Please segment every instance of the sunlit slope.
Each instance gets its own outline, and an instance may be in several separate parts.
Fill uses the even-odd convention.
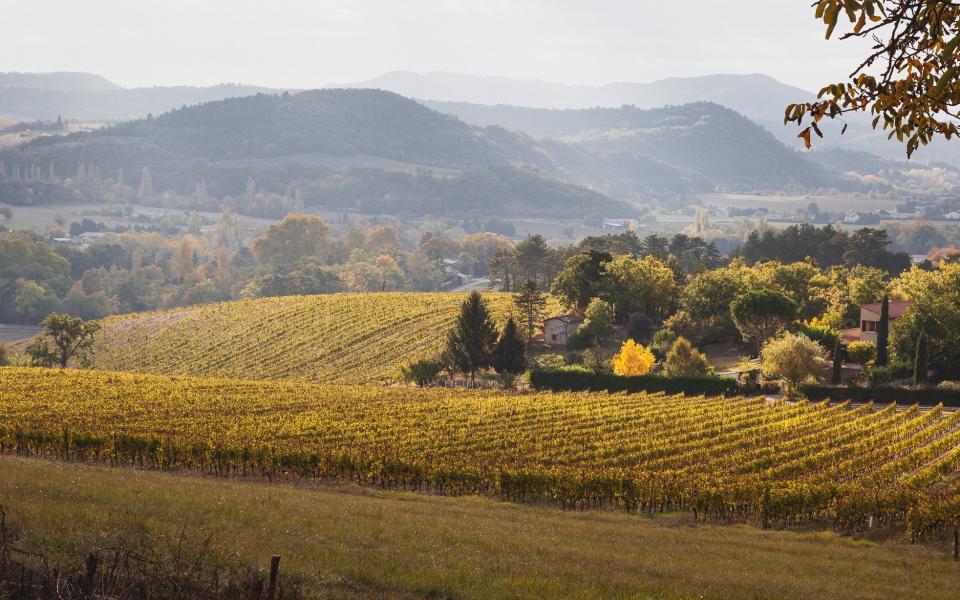
[[[165,374],[231,377],[253,379],[297,379],[329,383],[380,383],[395,380],[400,366],[437,354],[466,294],[451,293],[384,292],[378,293],[280,297],[188,307],[156,312],[107,318],[96,343],[94,364],[95,368]],[[514,309],[510,294],[484,294],[495,317],[503,320]]]

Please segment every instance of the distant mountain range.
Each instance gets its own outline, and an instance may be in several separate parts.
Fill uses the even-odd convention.
[[[837,191],[891,191],[920,163],[900,163],[834,147],[811,153],[799,151],[794,139],[788,147],[755,121],[715,101],[702,101],[643,109],[633,103],[606,108],[555,109],[432,100],[415,101],[393,92],[371,89],[326,89],[295,93],[242,86],[121,89],[98,77],[59,73],[32,78],[21,74],[0,78],[0,113],[9,110],[4,97],[41,95],[50,105],[30,104],[36,118],[72,114],[59,108],[84,105],[88,111],[142,111],[148,106],[159,108],[154,114],[92,132],[41,138],[0,154],[7,173],[55,173],[61,179],[79,171],[94,172],[106,179],[125,173],[128,182],[148,167],[155,191],[190,196],[201,181],[212,199],[248,195],[248,179],[255,179],[256,191],[281,197],[268,199],[269,213],[286,210],[286,197],[313,208],[396,214],[542,215],[546,210],[569,216],[634,216],[637,204],[687,203],[695,193],[718,191],[758,193]],[[750,106],[737,87],[762,87],[781,101],[799,91],[765,76],[720,76],[644,84],[613,84],[601,88],[609,99],[644,93],[648,104],[711,93],[746,111]],[[480,93],[482,99],[496,99],[530,88],[527,101],[553,94],[557,104],[594,88],[456,76],[413,76],[394,74],[366,85],[406,84],[405,93],[442,93],[441,82],[459,82],[461,94]],[[944,175],[921,170],[919,181],[956,179],[956,169]],[[194,104],[161,113],[160,106],[189,98]],[[28,193],[25,185],[8,183],[6,193],[15,197]],[[467,83],[488,80],[486,97]],[[43,196],[63,197],[51,187]]]
[[[630,107],[599,109],[556,110],[433,104],[437,111],[394,93],[367,89],[330,89],[296,93],[262,94],[201,104],[83,134],[43,138],[0,155],[1,159],[26,171],[52,164],[56,173],[73,173],[81,162],[95,165],[99,172],[136,174],[148,166],[154,187],[188,195],[202,177],[215,197],[243,194],[248,176],[254,177],[260,190],[286,195],[299,188],[307,206],[356,210],[421,213],[495,209],[517,214],[553,209],[579,215],[590,213],[632,213],[628,205],[613,198],[649,204],[709,191],[800,191],[816,189],[856,189],[856,184],[778,142],[769,132],[738,113],[714,103],[699,103],[649,110]]]
[[[571,85],[550,82],[438,72],[422,74],[397,70],[366,81],[326,86],[386,90],[417,100],[538,108],[571,109],[630,106],[647,109],[698,102],[712,102],[734,110],[765,127],[781,142],[794,149],[800,147],[795,126],[784,126],[782,120],[786,104],[814,99],[813,92],[789,85],[763,74],[723,74],[695,77],[665,79],[649,83],[617,82],[599,86]],[[205,87],[176,86],[168,87],[123,88],[99,76],[85,73],[0,73],[0,119],[11,120],[55,119],[58,115],[77,120],[125,120],[160,114],[175,108],[234,97],[289,91],[241,84],[227,84]],[[847,118],[847,133],[840,136],[841,123],[825,123],[826,140],[817,140],[817,148],[867,151],[887,159],[901,160],[905,155],[902,145],[887,140],[884,133],[872,130],[867,119],[860,115]],[[915,161],[941,161],[960,166],[960,144],[938,141],[916,152]]]

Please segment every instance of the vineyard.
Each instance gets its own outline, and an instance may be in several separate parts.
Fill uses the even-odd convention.
[[[960,464],[960,413],[867,405],[767,402],[762,399],[699,398],[653,394],[536,394],[318,385],[304,382],[265,382],[156,376],[92,371],[4,368],[0,370],[0,449],[6,452],[163,469],[193,469],[218,475],[341,481],[442,494],[480,494],[516,501],[555,503],[568,509],[613,508],[644,512],[686,510],[699,519],[734,520],[781,526],[816,520],[844,529],[884,523],[907,523],[913,536],[956,525],[960,512],[960,488],[953,477]]]
[[[437,353],[465,295],[446,293],[401,293],[347,294],[270,298],[195,306],[105,319],[95,347],[95,367],[102,369],[177,375],[228,377],[251,379],[296,379],[326,383],[382,383],[397,379],[399,366]],[[495,317],[504,319],[514,306],[509,294],[485,294]]]

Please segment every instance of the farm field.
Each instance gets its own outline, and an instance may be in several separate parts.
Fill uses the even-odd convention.
[[[269,298],[186,307],[165,311],[107,318],[96,342],[95,368],[177,375],[230,377],[250,379],[295,379],[329,383],[385,383],[397,380],[400,367],[419,359],[428,358],[438,353],[466,295],[445,293],[390,292]],[[514,309],[510,294],[485,294],[495,318],[504,319]]]
[[[450,495],[473,494],[580,509],[605,508],[645,513],[681,511],[701,520],[763,524],[772,526],[825,525],[850,530],[875,525],[905,525],[914,537],[938,532],[957,523],[960,494],[953,479],[960,462],[960,413],[908,408],[769,402],[762,399],[701,398],[642,394],[540,394],[317,385],[295,382],[263,382],[153,376],[92,371],[0,368],[0,449],[10,452],[239,476],[348,482]]]
[[[945,547],[850,538],[833,533],[763,530],[748,526],[695,524],[681,517],[646,518],[605,511],[572,512],[472,497],[450,498],[345,486],[297,486],[238,481],[0,456],[0,503],[22,534],[16,543],[70,564],[94,549],[113,546],[120,539],[177,540],[182,535],[196,544],[212,533],[213,561],[265,566],[271,554],[281,553],[281,581],[295,580],[322,598],[351,598],[663,598],[769,598],[930,599],[949,598],[960,585],[960,573]]]

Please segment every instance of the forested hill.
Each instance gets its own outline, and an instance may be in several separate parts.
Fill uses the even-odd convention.
[[[126,184],[132,194],[140,186],[140,201],[154,201],[168,191],[188,198],[172,200],[179,206],[216,209],[221,198],[247,196],[232,205],[242,212],[275,216],[289,209],[316,208],[394,214],[444,214],[455,210],[459,216],[500,214],[529,215],[555,210],[574,217],[601,213],[611,217],[633,217],[637,211],[629,204],[579,186],[565,177],[550,151],[526,135],[495,127],[477,128],[389,91],[328,89],[293,94],[257,95],[202,104],[92,132],[41,138],[0,155],[7,172],[54,174],[61,180],[81,171],[96,193],[107,179]],[[569,149],[557,147],[558,153],[569,159]],[[145,168],[149,173],[149,186],[143,186]]]
[[[104,130],[103,137],[144,139],[166,151],[213,160],[256,158],[315,153],[343,156],[365,154],[406,162],[455,168],[508,163],[514,160],[537,162],[549,168],[550,161],[522,143],[502,146],[478,129],[394,93],[371,90],[330,89],[298,93],[235,98],[178,109],[152,119],[142,119]]]
[[[816,163],[800,152],[787,147],[766,130],[737,112],[714,103],[702,102],[652,109],[641,109],[634,107],[578,109],[543,109],[500,105],[492,106],[474,104],[430,101],[425,104],[441,112],[453,115],[476,126],[501,126],[542,138],[551,138],[614,162],[622,161],[624,156],[657,160],[683,173],[697,190],[721,188],[739,191],[826,188],[849,188],[852,184]],[[598,170],[595,166],[577,174],[585,182],[596,183],[590,176]]]

